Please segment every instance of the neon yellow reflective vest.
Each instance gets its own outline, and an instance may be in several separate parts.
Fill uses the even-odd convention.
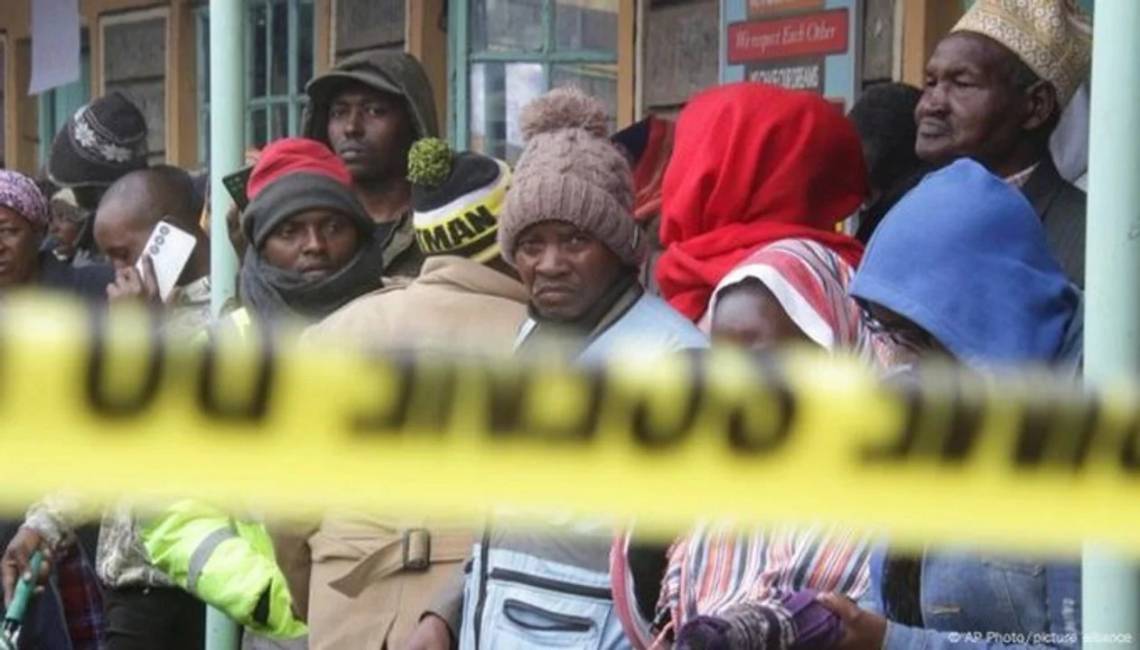
[[[253,631],[277,639],[297,638],[307,633],[306,625],[293,616],[292,599],[283,573],[277,565],[270,536],[262,524],[234,519],[222,510],[200,501],[187,499],[166,508],[144,525],[142,537],[152,563],[164,572],[179,586]]]

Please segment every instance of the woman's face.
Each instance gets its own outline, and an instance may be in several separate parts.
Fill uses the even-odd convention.
[[[358,250],[360,235],[351,220],[342,214],[321,209],[302,212],[289,218],[275,227],[262,245],[261,254],[269,264],[280,269],[298,272],[308,280],[318,281],[338,271],[350,262]]]
[[[711,336],[715,342],[727,341],[749,349],[758,351],[789,343],[809,341],[806,335],[788,315],[779,301],[760,281],[751,278],[740,283],[727,287],[718,293],[711,324]]]
[[[0,207],[0,289],[26,284],[34,280],[38,267],[38,250],[43,234],[20,214],[8,207]]]

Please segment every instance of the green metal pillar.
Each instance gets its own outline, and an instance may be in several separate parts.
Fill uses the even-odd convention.
[[[222,612],[212,607],[207,607],[205,631],[206,635],[206,650],[237,650],[241,645],[241,630],[239,626]]]
[[[209,0],[209,37],[210,157],[209,164],[211,180],[211,305],[214,315],[219,314],[222,308],[235,294],[238,263],[228,236],[226,215],[233,202],[220,179],[244,164],[245,81],[245,3],[240,0]]]
[[[1135,0],[1099,0],[1096,4],[1092,74],[1089,187],[1087,223],[1085,355],[1085,375],[1093,383],[1137,372],[1140,367],[1140,206],[1140,40],[1140,3]],[[1082,565],[1082,608],[1086,650],[1115,650],[1131,646],[1116,635],[1132,634],[1132,644],[1140,642],[1140,573],[1135,562],[1130,562],[1110,548],[1092,543],[1085,546]]]
[[[244,161],[245,90],[244,86],[245,34],[245,2],[238,0],[209,0],[209,67],[210,131],[211,233],[211,309],[216,316],[235,294],[237,269],[237,259],[228,235],[226,216],[233,202],[222,183],[222,177],[242,166]],[[240,645],[240,627],[221,612],[211,607],[206,610],[206,650],[237,650]]]

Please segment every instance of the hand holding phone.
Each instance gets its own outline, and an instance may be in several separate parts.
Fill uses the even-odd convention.
[[[192,254],[197,242],[192,235],[163,220],[156,225],[135,267],[141,281],[148,278],[148,271],[152,271],[153,279],[157,285],[157,294],[162,303],[168,301]],[[148,259],[153,270],[146,268],[145,263]]]
[[[140,264],[133,267],[124,267],[116,271],[115,279],[107,288],[107,295],[110,302],[141,301],[148,303],[161,303],[153,261],[150,257],[144,254],[141,259]]]
[[[222,181],[227,191],[233,199],[238,210],[243,212],[249,202],[247,194],[247,185],[253,169],[253,165],[247,165],[232,173],[226,175],[222,177]]]

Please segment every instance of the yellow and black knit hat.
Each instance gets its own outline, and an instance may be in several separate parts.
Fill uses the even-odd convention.
[[[409,180],[412,184],[412,204],[417,242],[424,255],[457,255],[483,263],[496,259],[500,251],[497,241],[499,217],[511,179],[510,167],[503,161],[473,152],[453,153],[445,142],[436,138],[425,138],[415,143],[409,153]]]

